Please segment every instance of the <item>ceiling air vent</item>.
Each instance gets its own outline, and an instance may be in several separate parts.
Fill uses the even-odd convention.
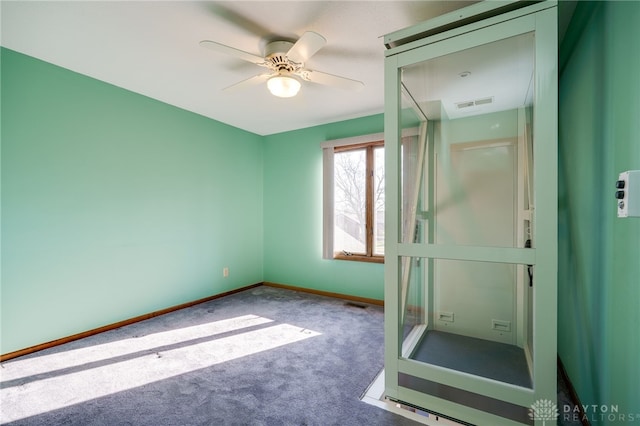
[[[470,101],[467,101],[456,103],[456,107],[459,109],[462,109],[471,107],[476,106],[485,105],[493,103],[493,97],[485,97],[487,98],[482,98]]]
[[[474,101],[474,102],[476,106],[481,105],[489,104],[493,102],[493,97],[488,97],[486,98],[478,99]]]
[[[456,103],[457,108],[460,109],[471,107],[475,106],[474,105],[474,101],[466,101],[468,102],[464,102]]]

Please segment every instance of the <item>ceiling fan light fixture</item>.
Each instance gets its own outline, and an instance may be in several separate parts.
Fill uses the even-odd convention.
[[[272,77],[267,81],[267,85],[270,92],[275,96],[285,98],[292,97],[296,95],[300,89],[301,84],[298,80],[294,78],[289,76],[279,75]]]

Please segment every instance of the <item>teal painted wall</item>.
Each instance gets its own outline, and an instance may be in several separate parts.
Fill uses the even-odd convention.
[[[263,280],[263,169],[263,138],[3,48],[1,55],[2,122],[2,216],[1,353],[6,353],[182,303],[255,283]],[[224,279],[221,268],[230,267],[230,276]]]
[[[376,115],[368,117],[267,136],[264,147],[264,230],[265,263],[264,276],[265,281],[383,300],[384,273],[382,264],[322,259],[322,150],[319,145],[322,141],[383,132],[383,115]]]
[[[613,195],[618,172],[640,168],[640,46],[640,2],[579,2],[561,49],[559,140],[560,147],[559,254],[559,311],[558,352],[583,404],[617,405],[621,414],[640,414],[640,228],[640,218],[620,219],[616,217],[616,205]],[[592,424],[626,424],[617,417],[613,421],[592,410],[587,413]]]

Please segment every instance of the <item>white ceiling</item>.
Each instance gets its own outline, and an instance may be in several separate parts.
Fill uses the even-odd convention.
[[[260,135],[266,135],[383,112],[383,68],[384,48],[381,36],[470,4],[466,1],[238,1],[228,2],[154,1],[1,1],[1,44],[5,47]],[[277,38],[296,39],[309,29],[327,38],[327,44],[305,64],[308,68],[362,81],[366,87],[360,92],[346,92],[340,89],[306,82],[297,97],[287,99],[277,98],[269,94],[264,84],[241,91],[223,92],[223,88],[264,71],[256,65],[200,47],[200,40],[213,40],[260,56],[267,40]]]

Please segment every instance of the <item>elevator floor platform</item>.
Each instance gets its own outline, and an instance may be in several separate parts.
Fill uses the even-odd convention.
[[[531,388],[532,384],[523,348],[515,346],[441,331],[429,330],[414,350],[411,359],[504,382],[524,387]]]

